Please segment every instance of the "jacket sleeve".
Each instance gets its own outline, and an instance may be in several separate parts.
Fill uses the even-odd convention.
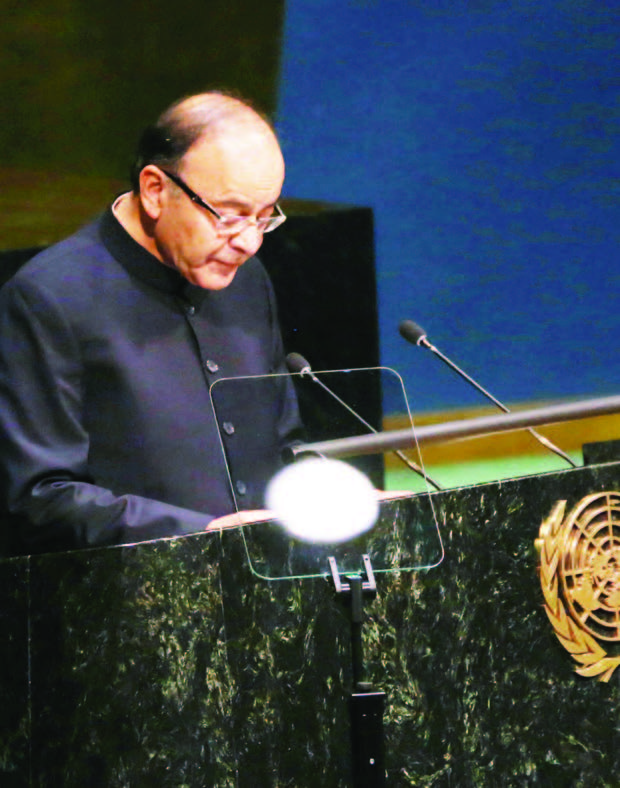
[[[4,553],[14,554],[69,549],[108,544],[124,544],[204,530],[212,516],[135,495],[116,495],[113,491],[96,485],[88,471],[89,437],[82,423],[82,384],[80,347],[71,330],[64,305],[35,283],[20,279],[7,284],[0,292],[0,500],[4,523],[0,546]]]

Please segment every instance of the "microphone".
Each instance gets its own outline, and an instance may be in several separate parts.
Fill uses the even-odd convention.
[[[330,388],[314,374],[308,361],[299,353],[293,352],[286,355],[286,365],[290,372],[295,373],[299,373],[302,377],[309,376],[313,382],[317,384],[369,430],[376,434],[378,431],[350,406],[344,401]],[[437,491],[442,489],[441,485],[429,476],[422,468],[412,461],[403,453],[399,450],[392,450],[395,455],[410,469],[430,483]]]
[[[308,375],[314,379],[317,380],[313,373],[309,362],[300,354],[296,352],[291,352],[286,357],[286,365],[290,373],[299,373],[302,377]]]
[[[461,377],[473,386],[505,413],[510,413],[509,409],[496,398],[428,341],[426,331],[412,320],[403,320],[399,325],[399,331],[402,337],[409,343],[427,348],[437,356]],[[532,428],[527,428],[528,432],[545,447],[566,461],[573,467],[578,467],[576,463],[564,452],[550,441]]]

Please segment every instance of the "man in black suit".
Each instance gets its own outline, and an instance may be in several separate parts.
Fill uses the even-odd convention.
[[[219,93],[205,93],[176,102],[143,134],[132,173],[133,191],[120,195],[99,220],[29,261],[0,291],[0,504],[5,512],[5,550],[11,554],[134,542],[189,533],[261,518],[263,486],[279,467],[281,450],[293,437],[299,425],[295,395],[286,376],[283,351],[271,284],[256,255],[265,234],[285,221],[277,203],[284,179],[284,161],[271,125],[244,101]],[[244,387],[222,379],[259,375],[251,397]],[[210,391],[226,392],[215,405]]]

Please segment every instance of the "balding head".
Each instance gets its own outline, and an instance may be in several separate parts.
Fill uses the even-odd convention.
[[[181,100],[165,111],[155,125],[148,128],[142,138],[133,172],[133,195],[121,197],[115,204],[115,215],[127,232],[150,253],[168,266],[175,269],[192,284],[205,289],[219,290],[228,286],[238,270],[261,246],[266,220],[282,214],[277,205],[284,181],[285,165],[277,139],[268,121],[242,100],[219,93],[204,93]],[[242,220],[233,232],[224,232],[221,225],[225,217]]]
[[[180,162],[190,148],[199,142],[216,139],[239,127],[251,128],[276,140],[276,135],[269,120],[243,100],[220,92],[206,92],[181,99],[164,111],[154,125],[147,127],[140,140],[131,173],[131,181],[135,193],[139,192],[139,176],[142,169],[148,164],[153,164],[173,170],[177,169]]]

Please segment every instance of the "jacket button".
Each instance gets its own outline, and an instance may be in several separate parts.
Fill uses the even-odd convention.
[[[206,367],[209,372],[214,373],[218,371],[219,369],[219,365],[214,361],[210,359],[206,361]]]
[[[247,492],[247,487],[246,485],[243,481],[239,480],[235,483],[235,487],[239,495],[245,495]]]
[[[235,432],[235,428],[233,423],[226,421],[227,422],[223,422],[222,427],[224,431],[227,435],[233,435]]]

